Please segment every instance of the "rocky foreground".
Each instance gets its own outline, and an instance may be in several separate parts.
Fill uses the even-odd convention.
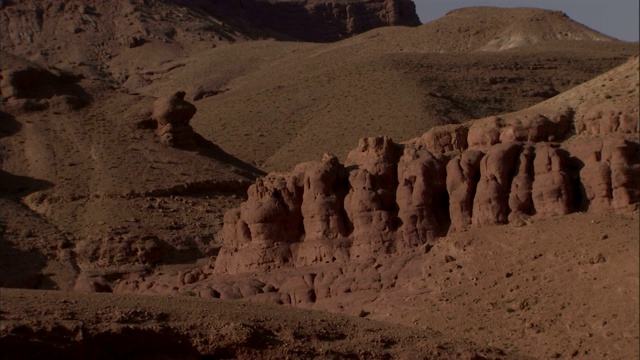
[[[464,341],[448,339],[432,330],[420,330],[380,323],[364,319],[291,309],[285,313],[277,306],[188,298],[124,296],[115,297],[109,294],[90,294],[2,289],[2,306],[0,333],[0,354],[3,359],[63,358],[68,359],[112,359],[119,358],[172,359],[231,358],[238,359],[357,358],[380,359],[396,358],[403,359],[517,359],[496,348],[483,348]]]

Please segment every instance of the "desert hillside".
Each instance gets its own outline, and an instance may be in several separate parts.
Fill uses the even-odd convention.
[[[638,356],[638,203],[640,199],[638,44],[621,42],[575,22],[562,13],[540,9],[479,7],[455,10],[440,19],[420,25],[411,0],[66,1],[13,0],[0,4],[0,310],[0,358],[156,357],[305,358],[425,358],[460,359],[633,358]]]

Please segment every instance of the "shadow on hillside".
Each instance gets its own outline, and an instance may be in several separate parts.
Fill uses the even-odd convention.
[[[54,186],[54,184],[48,181],[25,176],[17,176],[0,169],[0,197],[10,199],[19,202],[19,199],[33,192],[45,190]],[[5,112],[0,111],[0,138],[12,136],[20,131],[22,126],[13,116]]]
[[[0,197],[19,202],[21,198],[33,192],[46,190],[51,188],[55,185],[48,181],[25,176],[19,176],[0,170]]]
[[[44,276],[43,271],[46,265],[46,257],[39,251],[34,250],[28,251],[24,251],[16,248],[11,242],[7,240],[7,235],[4,228],[0,228],[0,287],[11,288],[21,288],[32,289],[36,288],[51,289],[53,284],[50,280]],[[17,237],[27,237],[31,235],[27,232],[23,234],[16,234]]]
[[[16,121],[14,117],[6,112],[0,111],[0,138],[11,136],[17,133],[21,130],[22,126],[19,122]]]
[[[107,331],[100,333],[85,335],[81,341],[76,340],[77,336],[75,330],[71,330],[61,327],[49,331],[36,328],[25,328],[21,334],[13,334],[0,339],[0,347],[7,358],[40,359],[86,359],[90,358],[101,359],[154,359],[158,358],[167,359],[195,359],[200,357],[200,353],[192,344],[191,340],[188,336],[177,333],[170,329],[161,331],[130,327],[115,332]],[[225,352],[221,358],[232,358],[236,355],[231,352]],[[126,324],[130,322],[125,319],[119,322]],[[134,325],[139,320],[131,320]]]
[[[239,169],[239,174],[253,180],[258,177],[266,175],[264,171],[257,168],[226,152],[221,148],[212,142],[206,139],[200,135],[196,134],[197,137],[198,149],[199,154],[233,166]]]

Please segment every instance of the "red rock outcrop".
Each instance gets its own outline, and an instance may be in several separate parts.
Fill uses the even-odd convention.
[[[533,206],[532,191],[532,187],[534,178],[533,165],[533,159],[535,155],[535,149],[531,146],[525,146],[522,150],[517,161],[515,174],[511,183],[511,187],[508,200],[509,210],[508,220],[510,221],[534,215],[535,210]]]
[[[240,208],[228,212],[225,216],[223,229],[224,245],[218,257],[219,268],[227,272],[239,272],[255,269],[266,269],[283,266],[292,260],[291,244],[299,242],[303,234],[303,228],[301,208],[302,200],[302,181],[304,172],[295,174],[271,174],[264,178],[260,178],[248,189],[248,199]]]
[[[397,210],[395,201],[398,181],[397,172],[397,166],[401,151],[400,147],[387,137],[376,137],[372,138],[361,139],[357,149],[350,152],[347,157],[346,166],[351,169],[349,176],[350,191],[345,198],[344,204],[345,210],[353,226],[351,255],[352,259],[366,259],[380,253],[391,253],[395,244],[394,239],[395,235]]]
[[[610,138],[587,138],[576,141],[570,145],[569,150],[584,166],[579,170],[580,182],[583,186],[584,196],[583,202],[590,212],[598,212],[614,210],[620,212],[632,211],[640,199],[640,155],[638,143],[618,136]]]
[[[571,210],[572,198],[572,189],[569,177],[566,171],[566,159],[567,157],[563,151],[554,147],[547,143],[536,144],[534,164],[534,181],[532,187],[532,196],[536,214],[543,216],[560,215],[568,214]]]
[[[344,166],[340,164],[338,158],[331,154],[325,154],[321,162],[310,165],[306,170],[304,175],[301,211],[305,236],[303,241],[294,250],[297,264],[308,265],[316,263],[331,262],[338,260],[345,261],[349,256],[347,249],[340,244],[345,242],[348,231],[348,221],[345,217],[344,205],[344,198],[348,190],[347,185],[347,176]]]
[[[513,170],[521,145],[517,143],[509,142],[510,143],[498,144],[490,148],[490,149],[480,162],[480,179],[477,186],[473,205],[472,216],[472,225],[478,226],[500,224],[508,223],[508,203]]]
[[[639,121],[638,104],[636,103],[617,108],[612,108],[609,106],[595,106],[577,117],[575,121],[575,129],[577,134],[592,135],[619,133],[626,133],[631,134],[639,130]]]
[[[446,180],[447,176],[446,167],[446,158],[441,155],[434,155],[426,150],[418,150],[408,147],[398,163],[398,187],[396,193],[398,209],[398,217],[402,224],[398,230],[397,248],[412,248],[422,244],[427,240],[433,240],[442,234],[448,222],[449,215],[446,210],[448,198],[445,196],[447,192]]]
[[[449,195],[449,213],[451,221],[450,231],[462,231],[468,229],[471,224],[473,205],[477,185],[480,175],[480,162],[485,154],[477,150],[468,150],[452,159],[447,165],[446,170],[447,174],[446,179],[447,190]]]

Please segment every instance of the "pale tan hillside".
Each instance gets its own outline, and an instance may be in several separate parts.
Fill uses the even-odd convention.
[[[570,40],[585,41],[611,42],[615,39],[591,29],[570,19],[567,15],[559,11],[552,11],[536,8],[469,7],[450,11],[444,16],[419,27],[410,29],[398,28],[385,28],[373,30],[372,33],[380,38],[376,41],[379,47],[388,46],[404,47],[413,51],[430,52],[446,52],[463,53],[477,51],[487,51],[494,52],[541,43]],[[403,37],[403,44],[393,43],[400,33]],[[450,37],[453,33],[458,35],[454,38]]]

